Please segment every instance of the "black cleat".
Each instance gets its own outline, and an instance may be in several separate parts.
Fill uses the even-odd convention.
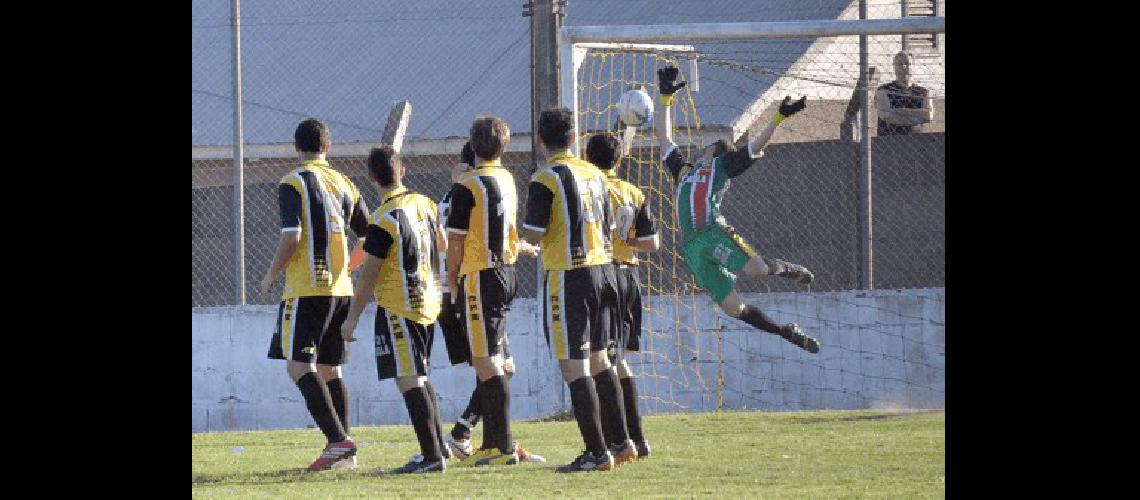
[[[643,441],[637,442],[635,444],[638,456],[638,458],[644,458],[650,455],[651,451],[650,447],[647,441]]]
[[[443,460],[430,461],[417,456],[416,458],[420,458],[419,462],[413,459],[405,465],[399,468],[388,471],[387,474],[429,473],[434,472],[441,473],[445,471],[446,466]]]
[[[781,336],[795,345],[813,354],[820,352],[820,343],[815,339],[805,334],[798,324],[792,323],[784,326],[780,333]]]
[[[610,452],[606,451],[600,456],[596,456],[589,452],[585,452],[569,464],[557,467],[555,472],[568,472],[607,471],[614,469],[614,458]]]
[[[777,259],[771,259],[776,275],[788,279],[795,281],[802,284],[810,284],[814,279],[813,273],[804,266]]]

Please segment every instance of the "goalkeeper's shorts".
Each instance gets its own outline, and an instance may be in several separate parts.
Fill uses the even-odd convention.
[[[717,303],[722,302],[735,286],[736,276],[743,268],[749,259],[758,255],[747,242],[730,227],[714,226],[694,236],[683,245],[682,252],[683,261],[695,279],[697,285],[709,291]]]

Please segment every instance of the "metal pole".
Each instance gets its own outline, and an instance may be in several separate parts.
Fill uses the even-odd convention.
[[[859,35],[860,55],[861,110],[860,117],[860,162],[861,168],[860,183],[860,277],[859,281],[860,289],[873,290],[873,240],[872,207],[872,152],[870,134],[870,110],[871,96],[868,53],[868,42],[867,35]],[[866,0],[860,0],[859,5],[860,19],[866,19],[867,13]]]
[[[908,7],[908,0],[901,0],[901,12],[900,17],[908,17],[909,8]],[[908,47],[907,34],[903,34],[899,36],[901,37],[902,50],[906,51]]]
[[[245,261],[244,241],[243,146],[240,45],[240,0],[232,0],[232,39],[233,69],[233,135],[234,208],[232,216],[234,224],[235,252],[235,304],[240,305],[245,305]]]

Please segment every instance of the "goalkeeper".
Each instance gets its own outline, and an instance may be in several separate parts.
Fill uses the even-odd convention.
[[[726,221],[719,210],[731,178],[742,174],[763,154],[761,150],[770,140],[777,126],[784,120],[805,108],[806,96],[792,103],[790,96],[784,99],[776,115],[759,136],[748,141],[746,150],[736,150],[725,140],[719,140],[703,150],[696,163],[689,163],[680,152],[672,139],[670,113],[674,95],[688,82],[677,82],[678,68],[668,65],[657,72],[662,109],[654,115],[654,123],[664,165],[672,175],[676,184],[675,203],[682,239],[682,257],[698,286],[708,290],[726,314],[764,331],[778,335],[808,352],[819,353],[820,343],[808,335],[795,323],[779,325],[754,305],[746,304],[735,290],[736,274],[742,272],[750,278],[759,279],[771,274],[806,284],[812,282],[813,274],[803,266],[768,257],[761,257]]]

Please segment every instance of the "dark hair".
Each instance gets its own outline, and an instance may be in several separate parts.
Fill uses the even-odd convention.
[[[621,146],[619,141],[613,134],[607,133],[598,133],[591,136],[587,144],[586,155],[588,161],[600,169],[607,170],[612,169],[620,158],[621,154]]]
[[[330,142],[330,136],[328,126],[320,120],[315,118],[308,118],[299,124],[295,130],[294,139],[296,149],[302,152],[313,153],[319,153],[323,152],[324,145]]]
[[[542,111],[538,120],[537,130],[545,147],[554,150],[568,149],[572,138],[573,130],[573,114],[568,108],[556,108]]]
[[[723,139],[721,139],[708,146],[713,149],[713,157],[715,158],[727,153],[736,151],[735,146]]]
[[[402,166],[402,162],[399,156],[391,146],[384,145],[379,147],[371,149],[367,164],[369,173],[381,186],[386,187],[394,185],[396,181],[396,171]]]
[[[470,141],[467,141],[464,145],[461,151],[460,156],[460,162],[466,165],[475,166],[475,153]]]
[[[494,116],[481,116],[476,118],[470,129],[470,143],[476,156],[485,160],[492,160],[498,158],[503,154],[510,142],[510,129],[502,119]]]

